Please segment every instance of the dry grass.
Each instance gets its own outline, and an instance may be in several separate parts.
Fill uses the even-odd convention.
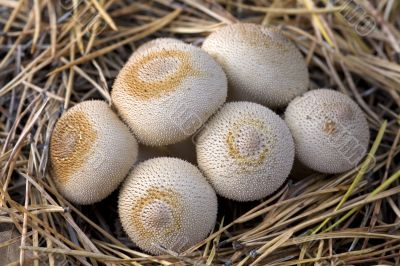
[[[400,4],[397,0],[367,1],[255,0],[251,1],[233,0],[152,0],[137,1],[121,0],[80,0],[62,1],[40,0],[0,0],[0,239],[0,253],[9,255],[0,257],[0,263],[35,265],[43,264],[58,265],[147,265],[151,264],[266,265],[343,265],[400,264],[400,174],[398,160],[400,149],[399,111],[400,101]],[[118,71],[136,47],[147,40],[161,36],[173,36],[198,45],[208,33],[222,25],[236,21],[244,21],[279,26],[304,54],[308,61],[313,87],[327,87],[339,90],[353,97],[367,114],[372,134],[370,154],[361,167],[342,175],[328,176],[316,173],[296,174],[273,196],[262,202],[240,204],[221,199],[217,229],[206,240],[184,253],[155,257],[148,256],[137,249],[122,231],[116,213],[116,193],[103,202],[93,206],[77,207],[64,200],[57,192],[47,172],[48,141],[54,124],[60,114],[75,103],[87,99],[98,98],[110,101],[110,88]],[[364,11],[377,23],[374,29],[364,37],[358,33],[356,21],[361,19]],[[346,15],[347,9],[357,7],[357,15],[351,19]]]

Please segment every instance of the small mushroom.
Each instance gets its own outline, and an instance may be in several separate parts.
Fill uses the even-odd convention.
[[[121,122],[117,116],[105,102],[96,100],[79,103],[67,111],[57,122],[51,137],[50,146],[50,152],[51,174],[60,193],[72,202],[80,204],[91,204],[102,200],[115,190],[127,175],[129,170],[136,160],[138,151],[138,144],[134,137],[129,131],[128,127]]]
[[[235,100],[256,102],[265,105],[270,108],[274,108],[285,107],[291,100],[307,91],[309,81],[309,77],[306,63],[301,54],[294,44],[290,41],[276,28],[268,28],[261,25],[246,23],[237,23],[220,28],[208,36],[203,43],[202,48],[221,64],[228,78],[230,93],[230,97]]]
[[[225,104],[217,114],[207,122],[204,128],[198,136],[196,145],[198,165],[210,182],[218,194],[227,198],[239,201],[248,201],[257,200],[269,195],[278,189],[285,181],[291,170],[294,158],[294,144],[289,129],[281,118],[271,110],[259,104],[247,102],[234,102]]]
[[[227,79],[222,69],[214,59],[198,47],[186,44],[181,41],[165,38],[151,41],[136,51],[131,57],[120,72],[115,81],[112,93],[112,99],[116,108],[141,143],[151,146],[162,146],[177,143],[189,137],[224,103],[227,95]]]
[[[285,120],[292,133],[294,139],[296,150],[296,157],[306,166],[314,170],[324,173],[339,173],[347,171],[356,166],[366,154],[370,136],[368,124],[365,115],[359,107],[351,98],[337,91],[326,89],[320,89],[307,92],[302,96],[295,99],[289,104],[285,113]]]
[[[133,242],[144,250],[153,254],[163,254],[165,249],[177,252],[183,251],[205,238],[214,227],[217,213],[217,198],[215,192],[200,171],[193,165],[185,161],[175,158],[161,157],[148,160],[138,165],[126,180],[120,192],[119,199],[119,215],[124,229]]]

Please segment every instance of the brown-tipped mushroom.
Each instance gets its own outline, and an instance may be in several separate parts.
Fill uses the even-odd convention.
[[[142,144],[153,146],[162,146],[177,143],[187,138],[197,130],[225,101],[227,93],[227,82],[225,74],[222,69],[212,57],[199,48],[179,41],[168,39],[155,40],[148,44],[144,44],[145,48],[139,48],[131,57],[120,72],[115,81],[112,92],[112,99],[114,104],[121,116],[132,130]]]
[[[162,157],[149,160],[139,164],[128,177],[120,191],[119,200],[119,215],[124,229],[133,242],[144,250],[153,254],[160,254],[165,253],[163,248],[177,252],[183,251],[202,240],[208,235],[215,225],[217,210],[217,198],[215,192],[200,171],[193,165],[181,159]]]
[[[197,155],[199,167],[208,179],[218,194],[227,198],[240,201],[246,201],[257,200],[269,195],[278,189],[285,181],[291,170],[294,158],[294,144],[289,129],[281,118],[271,110],[259,104],[247,102],[234,102],[225,104],[217,114],[209,120],[199,135],[197,141]]]
[[[76,105],[62,115],[56,124],[50,142],[50,159],[52,176],[60,193],[72,202],[80,204],[90,204],[102,200],[115,190],[127,175],[129,170],[137,159],[138,145],[135,139],[128,129],[106,103],[102,101],[86,101]]]
[[[289,104],[285,114],[285,120],[291,131],[294,139],[296,150],[296,157],[306,166],[314,170],[325,173],[340,173],[349,170],[357,165],[365,155],[367,151],[370,136],[368,124],[365,115],[359,107],[351,98],[337,91],[326,89],[318,89],[306,93],[302,96],[295,99]]]

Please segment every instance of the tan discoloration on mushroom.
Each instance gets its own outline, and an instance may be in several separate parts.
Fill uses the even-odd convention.
[[[52,171],[54,172],[54,176],[62,183],[68,182],[71,175],[76,171],[80,170],[86,160],[92,151],[93,145],[97,137],[97,134],[86,114],[80,111],[68,113],[55,125],[50,144],[50,160],[52,164]]]
[[[283,184],[290,172],[294,158],[294,144],[289,130],[283,120],[271,110],[256,103],[244,102],[232,102],[224,105],[216,115],[208,121],[199,135],[196,144],[197,158],[199,167],[211,183],[218,194],[227,198],[240,201],[248,201],[257,200],[269,195],[275,191]]]
[[[192,76],[201,75],[200,71],[194,69],[189,59],[190,55],[186,52],[177,50],[157,50],[149,53],[141,58],[133,64],[128,63],[126,67],[122,69],[118,81],[124,81],[124,85],[119,82],[114,86],[122,86],[129,95],[145,100],[149,100],[153,98],[159,98],[161,95],[172,92],[179,88],[185,78]]]
[[[146,195],[138,199],[133,211],[132,216],[133,220],[132,221],[133,225],[143,237],[149,238],[153,237],[157,234],[164,234],[168,236],[181,228],[181,218],[183,215],[183,208],[179,198],[179,194],[172,189],[150,188],[146,191]],[[145,208],[157,202],[161,208],[154,208],[143,215]],[[146,216],[146,220],[142,218]]]
[[[323,131],[329,135],[333,133],[336,129],[336,123],[329,119],[325,122],[323,129]]]
[[[134,53],[116,78],[111,95],[114,104],[120,115],[130,128],[141,143],[150,146],[164,146],[173,144],[183,141],[196,132],[202,125],[225,101],[227,94],[227,81],[226,76],[222,69],[214,59],[200,48],[172,39],[158,39],[145,44]]]
[[[164,254],[160,246],[176,252],[182,251],[204,239],[215,225],[217,210],[217,198],[215,192],[197,167],[185,161],[175,158],[161,157],[148,160],[139,164],[128,177],[121,189],[119,197],[118,210],[122,225],[129,237],[142,249],[154,254]]]
[[[285,113],[285,119],[292,133],[296,147],[296,157],[303,164],[313,170],[325,173],[339,173],[347,171],[356,166],[366,154],[370,135],[367,121],[360,107],[346,95],[336,91],[327,89],[318,89],[306,93],[302,96],[295,99],[288,106]]]
[[[260,139],[267,134],[267,128],[261,120],[249,118],[250,119],[244,119],[234,124],[232,128],[228,131],[227,140],[228,151],[230,156],[236,160],[240,164],[244,164],[261,165],[265,161],[268,150],[267,145],[263,146]],[[243,138],[243,136],[240,136],[241,132],[240,132],[243,127],[249,127],[254,130],[250,130],[248,138]],[[247,142],[242,144],[249,149],[242,151],[237,142]]]
[[[102,101],[86,101],[76,105],[63,114],[56,124],[50,142],[49,156],[51,168],[50,172],[59,192],[70,201],[80,204],[90,204],[102,200],[115,190],[126,176],[136,160],[138,151],[138,145],[134,137],[107,104]]]

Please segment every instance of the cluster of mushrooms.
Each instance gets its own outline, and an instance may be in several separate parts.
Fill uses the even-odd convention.
[[[105,198],[124,181],[119,194],[118,211],[124,230],[141,249],[153,254],[161,254],[168,250],[180,252],[204,239],[214,229],[217,213],[217,195],[237,201],[255,201],[270,195],[282,185],[290,173],[295,159],[313,170],[330,174],[344,172],[353,168],[365,155],[369,140],[369,128],[362,110],[347,96],[334,90],[320,89],[308,91],[309,77],[306,63],[296,46],[277,29],[253,24],[239,23],[220,28],[206,38],[201,48],[170,38],[155,39],[139,47],[131,56],[116,78],[112,91],[112,107],[103,101],[96,100],[79,103],[67,111],[56,124],[51,138],[50,149],[51,174],[60,194],[76,204],[92,204]],[[194,136],[197,166],[181,159],[170,157],[155,157],[138,163],[140,145],[158,147],[179,143]],[[270,109],[285,111],[282,117]]]

